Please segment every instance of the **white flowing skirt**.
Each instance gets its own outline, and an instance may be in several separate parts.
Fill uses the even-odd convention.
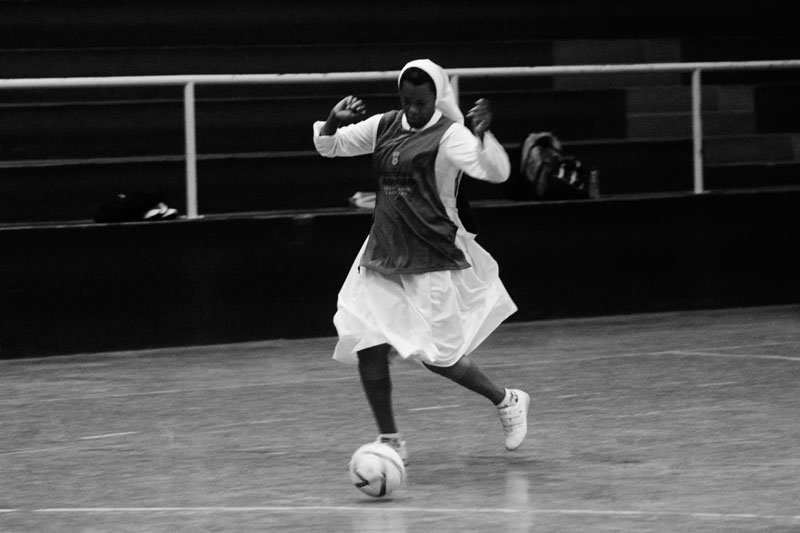
[[[475,240],[475,236],[459,228],[455,243],[464,253],[471,267],[463,270],[449,270],[418,274],[384,275],[358,266],[366,246],[365,241],[352,266],[339,293],[334,323],[339,337],[333,356],[335,360],[348,363],[357,363],[357,351],[381,344],[390,344],[400,357],[437,366],[452,366],[463,356],[472,352],[493,330],[518,309],[500,280],[497,262]]]

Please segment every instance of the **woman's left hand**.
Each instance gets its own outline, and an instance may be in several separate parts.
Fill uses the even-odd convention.
[[[489,129],[493,115],[490,102],[486,98],[481,98],[476,101],[472,109],[468,112],[467,116],[470,121],[472,130],[475,135],[482,139],[485,132]]]

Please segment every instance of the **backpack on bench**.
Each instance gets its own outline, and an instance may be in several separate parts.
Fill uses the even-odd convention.
[[[588,169],[575,157],[563,155],[561,142],[556,136],[549,132],[529,134],[522,146],[520,171],[526,183],[527,195],[537,200],[559,200],[597,198],[597,171]]]

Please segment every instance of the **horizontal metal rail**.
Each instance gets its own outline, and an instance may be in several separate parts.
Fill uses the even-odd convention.
[[[19,89],[73,87],[166,86],[185,85],[189,83],[202,84],[283,84],[394,80],[399,74],[399,70],[387,71],[339,72],[323,73],[245,74],[178,75],[40,78],[0,79],[0,89]],[[460,68],[447,69],[450,76],[471,77],[543,76],[562,75],[617,73],[690,72],[695,70],[710,71],[740,70],[781,69],[800,68],[800,60],[772,60],[766,61],[710,62],[583,65],[563,66]]]
[[[0,79],[0,90],[23,89],[141,86],[184,86],[184,103],[187,217],[198,218],[195,124],[195,86],[200,85],[268,84],[295,84],[395,80],[399,74],[400,70],[381,71],[314,73],[204,75],[122,76],[94,77],[44,78]],[[694,181],[694,193],[704,192],[703,171],[701,78],[701,72],[741,70],[767,70],[800,68],[800,60],[766,60],[762,61],[736,61],[669,63],[582,65],[522,67],[455,68],[447,70],[458,88],[458,78],[495,77],[514,77],[627,73],[648,73],[675,72],[691,73]]]

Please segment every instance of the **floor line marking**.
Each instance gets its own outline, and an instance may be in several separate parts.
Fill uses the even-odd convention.
[[[702,351],[670,349],[666,350],[609,354],[592,356],[555,358],[532,360],[522,362],[496,363],[487,362],[483,366],[487,368],[516,367],[543,364],[566,363],[578,363],[609,359],[644,357],[671,355],[701,355],[727,357],[763,359],[786,359],[792,361],[800,361],[799,357],[759,355],[734,355]],[[767,342],[758,344],[725,346],[714,348],[716,350],[728,350],[748,348],[760,348],[786,344],[775,342]]]
[[[784,360],[796,362],[800,362],[800,357],[796,357],[775,355],[737,354],[729,354],[710,352],[680,350],[679,350],[669,352],[674,354],[683,355],[709,357],[718,357],[736,359],[753,359]]]
[[[29,400],[23,400],[17,399],[0,401],[0,405],[14,403],[47,403],[71,401],[119,399],[132,397],[155,396],[161,395],[195,393],[198,392],[209,392],[223,390],[231,390],[254,387],[264,387],[285,386],[301,384],[310,382],[327,381],[350,381],[358,379],[356,375],[345,377],[317,378],[306,380],[287,380],[279,383],[273,382],[264,382],[214,386],[200,388],[200,387],[180,389],[166,389],[151,391],[110,394],[90,394],[81,396],[67,397],[43,398],[32,398]]]
[[[80,437],[79,440],[90,440],[110,438],[131,435],[139,433],[135,431],[125,432],[114,433],[99,435]]]
[[[731,345],[719,346],[712,349],[714,350],[727,350],[749,348],[755,348],[766,347],[779,346],[788,343],[785,341],[765,341],[767,342],[745,344],[735,345]]]
[[[310,382],[323,382],[348,381],[356,379],[352,376],[337,376],[335,377],[292,380],[279,383],[271,382],[261,382],[205,387],[199,387],[180,389],[172,389],[114,394],[93,394],[71,397],[41,398],[32,398],[28,400],[0,400],[0,405],[15,403],[46,403],[72,401],[117,399],[133,397],[152,396],[241,389],[252,387],[269,387],[277,385],[291,385]],[[577,363],[608,359],[643,357],[666,355],[722,357],[745,359],[764,359],[785,360],[795,362],[800,362],[800,357],[759,355],[735,355],[710,352],[686,350],[664,350],[659,351],[600,355],[586,357],[541,359],[523,362],[493,364],[489,362],[484,365],[488,368],[515,367],[544,364],[565,363]],[[759,344],[723,346],[714,349],[718,350],[765,347],[786,344],[777,342],[764,342]]]
[[[529,512],[524,509],[494,508],[480,509],[434,508],[412,507],[385,507],[377,508],[361,506],[268,506],[234,507],[208,506],[210,507],[134,507],[58,508],[32,509],[28,511],[34,513],[59,514],[85,513],[90,514],[117,513],[160,513],[167,512],[190,513],[194,512],[211,513],[219,512],[224,513],[279,512],[348,512],[352,511],[367,512],[419,512],[423,511],[437,513],[516,513]]]
[[[16,509],[12,511],[18,511],[47,514],[87,513],[92,514],[115,513],[232,513],[311,512],[358,512],[367,513],[374,512],[454,514],[462,513],[485,514],[507,513],[512,514],[547,515],[621,516],[680,516],[694,518],[709,518],[725,520],[747,519],[760,520],[800,520],[800,514],[777,515],[773,514],[712,512],[701,511],[657,510],[650,511],[642,510],[552,509],[494,508],[444,508],[385,506],[378,508],[371,506],[351,506],[269,506],[235,507],[214,506],[204,507],[105,507]]]
[[[444,405],[424,407],[416,408],[411,408],[407,411],[417,412],[415,411],[426,411],[446,409],[460,407],[460,404],[451,404],[449,405]]]
[[[22,449],[6,451],[0,451],[0,456],[15,455],[31,454],[42,453],[47,453],[61,451],[75,447],[72,445],[62,445],[64,446],[59,446],[43,448],[36,448]]]
[[[214,432],[239,427],[253,425],[265,425],[270,424],[291,422],[301,420],[298,418],[285,418],[281,419],[272,419],[253,421],[246,421],[235,423],[215,425],[205,427],[201,430],[196,432],[192,432],[192,434],[199,433]]]

